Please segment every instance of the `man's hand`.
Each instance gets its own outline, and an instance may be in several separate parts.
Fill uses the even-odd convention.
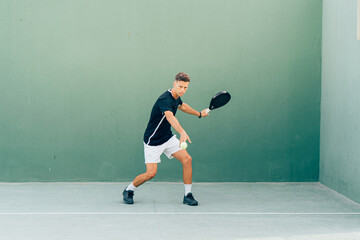
[[[205,109],[201,111],[201,117],[204,118],[210,115],[207,113],[206,112],[207,109]]]
[[[191,142],[191,141],[189,137],[185,131],[182,131],[180,134],[180,144],[183,142],[186,142],[188,140],[190,144]],[[180,147],[180,145],[178,146]]]

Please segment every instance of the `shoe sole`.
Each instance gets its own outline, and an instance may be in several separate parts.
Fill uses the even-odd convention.
[[[198,203],[194,204],[190,204],[186,202],[183,201],[183,205],[184,204],[191,206],[198,206]]]
[[[124,198],[123,201],[127,204],[133,204],[135,202],[130,202],[125,200]]]

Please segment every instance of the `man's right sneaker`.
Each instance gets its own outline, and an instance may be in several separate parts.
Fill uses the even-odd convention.
[[[123,201],[127,204],[132,204],[134,203],[133,199],[134,191],[128,190],[127,192],[126,187],[123,192]]]
[[[197,206],[198,204],[198,203],[194,198],[192,194],[193,193],[189,193],[185,196],[184,197],[183,203],[188,205],[191,206]]]

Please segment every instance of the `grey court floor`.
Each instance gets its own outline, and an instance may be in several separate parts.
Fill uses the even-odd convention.
[[[199,206],[191,207],[182,204],[183,183],[163,183],[149,182],[135,190],[135,205],[126,205],[122,203],[121,192],[128,183],[0,183],[0,240],[28,239],[33,240],[82,239],[130,239],[207,239],[260,239],[264,240],[287,239],[322,239],[327,240],[360,239],[360,205],[318,183],[194,183],[193,188],[194,195],[199,202]]]

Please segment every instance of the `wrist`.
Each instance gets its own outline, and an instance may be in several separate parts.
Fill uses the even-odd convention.
[[[203,117],[202,116],[201,112],[199,112],[199,118]]]

